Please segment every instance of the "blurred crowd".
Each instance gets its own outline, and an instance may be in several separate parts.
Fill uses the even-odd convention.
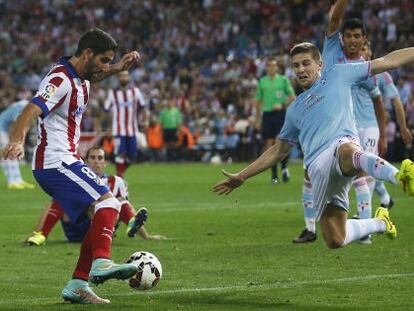
[[[243,1],[225,0],[139,0],[62,0],[14,1],[0,0],[0,105],[0,109],[36,90],[40,81],[51,65],[62,55],[72,55],[75,51],[80,34],[92,27],[100,27],[114,36],[120,45],[120,54],[135,49],[139,50],[143,58],[141,65],[131,72],[132,81],[143,91],[148,106],[140,112],[140,130],[144,135],[141,144],[150,150],[144,156],[154,160],[162,158],[162,141],[160,148],[154,148],[147,132],[160,124],[159,113],[169,105],[177,107],[182,115],[181,138],[172,157],[207,161],[219,155],[230,160],[248,160],[261,150],[260,132],[254,98],[258,79],[265,74],[265,60],[268,55],[278,56],[281,72],[290,78],[298,94],[300,90],[296,85],[288,60],[288,51],[296,42],[309,41],[322,46],[329,7],[332,1],[310,0],[247,0]],[[355,0],[350,2],[348,17],[363,17],[375,56],[380,56],[392,50],[414,45],[414,19],[412,15],[414,4],[412,0]],[[92,87],[90,109],[84,116],[82,127],[84,131],[101,133],[105,140],[109,135],[110,125],[102,110],[108,88],[117,86],[117,79],[113,78]],[[414,130],[414,68],[391,72],[406,110],[409,127]],[[388,140],[392,151],[388,157],[392,160],[398,160],[406,151],[402,145],[392,108],[391,107],[388,128]]]

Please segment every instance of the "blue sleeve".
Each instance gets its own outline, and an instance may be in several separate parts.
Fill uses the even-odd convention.
[[[341,39],[339,30],[330,36],[326,36],[324,41],[322,53],[323,69],[327,70],[334,65],[338,63],[341,63],[345,61],[342,44],[341,43]]]
[[[357,83],[358,85],[359,86],[365,89],[369,94],[372,99],[381,96],[380,88],[378,86],[378,79],[375,77],[369,77],[369,78],[361,82]]]
[[[288,142],[290,144],[297,144],[298,142],[300,131],[295,125],[293,121],[293,111],[292,107],[294,103],[292,103],[288,108],[284,124],[278,136],[280,140]]]
[[[390,74],[388,72],[384,72],[378,75],[378,82],[380,89],[381,92],[384,98],[389,99],[396,98],[394,97],[399,97],[399,94],[397,89]]]
[[[338,77],[345,83],[350,85],[365,80],[370,76],[371,72],[371,61],[367,62],[350,63],[340,64],[336,64],[333,69],[334,73]]]

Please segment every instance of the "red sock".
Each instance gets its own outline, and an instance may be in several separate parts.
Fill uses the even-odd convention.
[[[88,280],[93,259],[98,258],[111,258],[111,248],[112,236],[118,212],[118,211],[112,208],[102,208],[96,212],[91,225],[87,232],[87,233],[82,242],[80,253],[77,265],[73,274],[73,278]]]
[[[92,231],[92,242],[93,240],[92,248],[92,252],[93,258],[111,258],[111,249],[112,237],[117,219],[118,211],[112,208],[101,208],[96,212],[92,221],[91,227]]]
[[[122,204],[120,214],[120,220],[126,224],[135,216],[136,212],[135,210],[132,206],[128,201],[123,201]]]
[[[73,278],[77,278],[82,279],[86,281],[88,281],[89,277],[89,271],[90,271],[93,259],[92,252],[92,239],[93,235],[92,230],[92,226],[90,226],[82,242],[79,258],[77,264],[77,265],[73,274]]]
[[[43,235],[48,236],[48,235],[52,230],[58,221],[62,219],[64,215],[64,213],[58,202],[54,201],[53,201],[50,206],[48,213],[47,213],[40,231],[42,231]]]
[[[124,173],[126,170],[128,166],[128,164],[126,163],[118,163],[116,164],[117,176],[122,177],[123,177]]]

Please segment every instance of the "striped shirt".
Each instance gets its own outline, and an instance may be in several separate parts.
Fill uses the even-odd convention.
[[[103,181],[109,188],[113,195],[117,198],[123,197],[121,198],[127,199],[128,197],[128,192],[126,183],[121,177],[113,175],[107,176],[106,175],[101,178]]]
[[[144,98],[138,87],[130,87],[124,90],[120,89],[110,89],[104,107],[106,111],[112,110],[112,134],[115,136],[126,136],[133,137],[138,129],[137,124],[138,126],[137,117],[138,105],[142,107],[145,103]]]
[[[41,108],[42,112],[38,119],[38,135],[37,146],[34,153],[32,164],[32,169],[48,169],[60,167],[62,161],[69,165],[81,159],[77,152],[78,143],[80,136],[80,125],[83,113],[86,109],[89,97],[90,82],[79,77],[72,65],[68,62],[70,57],[62,57],[52,68],[43,79],[36,94],[30,101]]]

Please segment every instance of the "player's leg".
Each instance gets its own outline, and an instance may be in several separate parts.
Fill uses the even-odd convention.
[[[126,137],[124,136],[116,136],[114,142],[115,140],[115,158],[116,172],[117,176],[123,177],[124,173],[128,167],[128,163],[126,157],[127,148],[127,144]]]
[[[305,228],[298,237],[294,238],[292,242],[295,243],[304,243],[311,242],[315,241],[317,237],[316,234],[316,216],[314,207],[313,194],[312,186],[306,170],[304,170],[304,178],[302,190],[302,204],[304,212]]]
[[[348,244],[372,233],[377,233],[386,232],[389,237],[395,237],[396,233],[395,228],[389,219],[379,214],[377,218],[365,219],[347,219],[349,204],[348,194],[352,180],[352,176],[355,172],[344,171],[340,163],[342,159],[340,150],[345,145],[352,145],[348,148],[358,148],[357,145],[353,145],[348,138],[344,138],[337,141],[319,155],[309,167],[308,172],[312,183],[314,196],[314,205],[317,219],[319,219],[321,229],[325,242],[329,248],[337,248]]]
[[[119,220],[126,224],[127,228],[126,232],[128,237],[135,237],[138,231],[144,224],[148,216],[148,210],[144,207],[140,208],[137,213],[133,207],[128,200],[124,200],[119,203],[121,203],[121,209],[119,217]]]
[[[276,129],[274,119],[274,112],[263,112],[262,116],[261,125],[261,136],[262,140],[264,143],[263,152],[269,148],[275,143]],[[277,184],[278,180],[277,165],[275,165],[271,167],[271,181],[273,184]]]
[[[348,143],[340,146],[338,149],[341,170],[347,175],[352,176],[356,175],[361,170],[362,170],[377,179],[387,181],[393,184],[400,184],[404,192],[405,192],[412,196],[414,195],[414,163],[410,160],[407,159],[403,161],[399,170],[385,160],[375,155],[363,151],[356,145],[352,143]]]
[[[387,236],[391,238],[395,238],[394,231],[395,227],[389,219],[389,215],[383,211],[388,211],[383,208],[379,208],[374,218],[366,219],[347,219],[348,212],[341,207],[332,204],[328,204],[320,220],[320,226],[324,240],[329,248],[337,248],[345,246],[355,241],[359,241],[362,237],[376,233],[387,233]]]
[[[44,244],[48,236],[53,229],[57,222],[63,218],[64,214],[62,209],[57,201],[53,201],[46,205],[40,216],[35,230],[31,236],[27,240],[27,244],[32,245],[38,246]]]
[[[275,112],[275,127],[276,132],[275,139],[276,139],[280,132],[283,126],[285,118],[285,112],[286,111],[283,110]],[[282,159],[281,163],[282,181],[286,183],[290,180],[290,173],[287,165],[289,160],[290,155],[289,155]]]
[[[387,208],[391,208],[394,204],[394,202],[392,198],[386,188],[385,185],[384,181],[379,180],[375,180],[375,185],[374,189],[375,191],[379,196],[381,204],[381,206]]]

